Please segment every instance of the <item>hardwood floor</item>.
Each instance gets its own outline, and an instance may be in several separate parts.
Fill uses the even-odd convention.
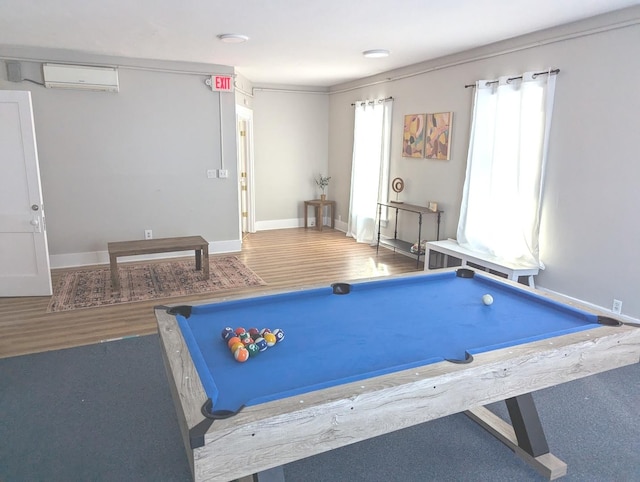
[[[310,286],[324,285],[334,282],[398,274],[416,271],[416,260],[381,247],[377,256],[375,247],[357,243],[340,231],[328,229],[321,232],[311,229],[295,228],[282,230],[263,231],[247,235],[244,240],[242,250],[237,256],[266,282],[267,286],[255,287],[217,293],[217,298],[239,294],[263,293],[268,290],[293,289]],[[152,334],[156,332],[156,320],[152,307],[165,303],[175,303],[214,299],[210,294],[133,303],[55,313],[45,312],[51,297],[0,298],[0,358],[90,344],[121,337]],[[54,286],[61,275],[70,269],[59,269],[52,272]]]

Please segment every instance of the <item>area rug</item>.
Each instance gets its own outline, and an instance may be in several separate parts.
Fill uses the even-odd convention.
[[[181,261],[141,264],[122,264],[118,266],[121,286],[120,292],[112,292],[110,267],[74,271],[64,274],[56,284],[47,312],[56,312],[149,300],[203,294],[213,294],[219,291],[262,285],[266,284],[261,278],[234,256],[210,258],[210,279],[204,279],[201,271],[196,271],[193,259]]]

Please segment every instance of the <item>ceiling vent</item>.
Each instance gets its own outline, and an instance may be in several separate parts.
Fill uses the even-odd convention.
[[[73,65],[54,64],[44,63],[43,68],[44,82],[46,88],[53,88],[76,89],[100,91],[119,92],[118,72],[116,68],[106,67],[97,67]]]

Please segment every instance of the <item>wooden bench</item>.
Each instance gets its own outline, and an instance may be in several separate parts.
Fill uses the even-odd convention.
[[[539,274],[539,266],[520,264],[504,260],[491,255],[472,251],[459,245],[455,239],[446,239],[448,240],[426,242],[425,272],[428,268],[431,251],[444,254],[444,258],[443,267],[447,267],[447,257],[450,256],[461,259],[463,266],[470,262],[475,265],[507,275],[509,280],[518,281],[519,276],[524,276],[528,277],[528,283],[530,287],[535,287],[533,276]]]
[[[195,250],[195,269],[203,271],[205,279],[209,279],[209,262],[208,243],[202,236],[189,236],[187,237],[161,238],[156,239],[115,242],[109,242],[108,247],[112,284],[112,288],[115,292],[120,290],[120,281],[118,272],[117,261],[118,257],[177,251]]]

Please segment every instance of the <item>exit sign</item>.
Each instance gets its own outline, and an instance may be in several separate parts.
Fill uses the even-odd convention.
[[[215,75],[211,77],[211,87],[213,91],[233,92],[233,77],[231,76]]]

